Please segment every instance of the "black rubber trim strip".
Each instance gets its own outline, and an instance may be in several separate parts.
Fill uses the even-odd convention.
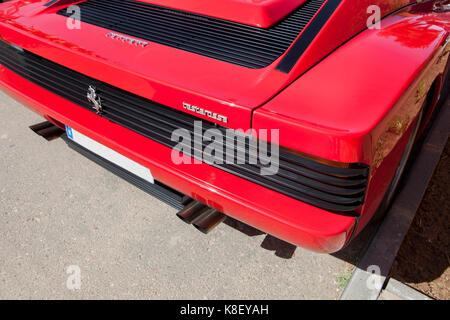
[[[43,5],[46,6],[48,6],[46,7],[50,6],[55,3],[59,1],[60,0],[53,0],[49,2]]]
[[[92,152],[68,138],[66,134],[61,137],[68,145],[73,150],[79,153],[92,161],[138,188],[171,206],[178,210],[183,209],[188,198],[188,197],[156,181],[155,180],[155,185],[141,178]]]
[[[317,35],[334,12],[337,8],[341,2],[341,0],[328,0],[307,28],[303,32],[279,64],[277,65],[276,70],[286,73],[289,73],[306,50],[310,45]]]

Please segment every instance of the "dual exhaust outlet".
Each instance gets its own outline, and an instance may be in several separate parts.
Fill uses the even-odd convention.
[[[226,215],[197,201],[193,200],[186,205],[184,209],[178,212],[177,215],[181,220],[188,224],[191,224],[197,229],[203,233],[206,234],[210,233],[213,229],[226,219]]]
[[[65,131],[49,121],[44,122],[28,127],[34,132],[48,141],[51,141],[60,138],[65,132]]]

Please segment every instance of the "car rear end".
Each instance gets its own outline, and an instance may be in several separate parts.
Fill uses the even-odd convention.
[[[254,25],[199,14],[210,7],[196,8],[197,12],[162,7],[154,1],[18,1],[12,0],[0,6],[0,82],[2,89],[57,126],[67,131],[69,145],[112,170],[121,171],[124,177],[179,209],[193,200],[287,241],[320,252],[335,252],[344,247],[354,234],[365,201],[370,175],[370,168],[363,155],[364,143],[356,139],[352,148],[353,156],[343,152],[314,153],[309,151],[319,142],[340,135],[325,129],[308,129],[312,138],[304,143],[304,149],[283,147],[283,140],[296,138],[283,136],[283,127],[266,120],[263,130],[280,132],[276,172],[266,175],[261,173],[265,165],[260,162],[250,163],[251,146],[269,140],[274,144],[273,137],[257,137],[251,130],[256,110],[276,95],[292,81],[293,73],[278,70],[292,59],[289,53],[312,23],[325,14],[323,10],[333,5],[333,1],[298,1],[298,6],[283,17],[261,14],[261,24],[267,23],[266,28]],[[206,161],[200,157],[210,141],[195,138],[209,130],[226,136],[228,132],[246,132],[247,143],[231,146],[234,162]],[[102,147],[131,161],[135,167],[149,169],[148,177],[122,172],[118,164],[102,160],[98,150]],[[189,161],[174,163],[174,149],[180,143],[172,138],[176,130],[184,130],[192,139],[192,152],[180,155]],[[239,154],[245,158],[245,162],[238,161]],[[83,146],[82,141],[96,142]]]

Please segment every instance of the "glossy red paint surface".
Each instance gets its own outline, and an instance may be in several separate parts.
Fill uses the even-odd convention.
[[[350,163],[355,162],[370,163],[373,150],[366,148],[372,132],[416,79],[441,48],[448,35],[448,26],[432,24],[428,24],[428,17],[405,14],[384,19],[381,30],[368,30],[354,38],[297,80],[269,102],[254,112],[253,127],[257,129],[275,125],[283,129],[280,145],[331,160]],[[419,111],[415,108],[413,116]]]
[[[377,208],[392,177],[413,124],[432,82],[443,73],[448,59],[448,42],[450,14],[433,12],[434,1],[412,6],[383,20],[380,30],[366,30],[351,38],[366,27],[368,5],[379,4],[384,15],[412,1],[362,1],[358,4],[344,0],[289,74],[274,70],[279,60],[265,69],[248,69],[153,43],[144,49],[105,38],[108,30],[85,24],[78,30],[67,30],[65,17],[53,14],[61,7],[42,8],[43,1],[13,1],[0,5],[0,36],[34,53],[82,73],[170,107],[182,110],[183,101],[229,117],[229,128],[280,129],[280,145],[328,160],[347,163],[364,163],[371,166],[371,177],[365,205],[358,210],[360,217],[358,232],[366,225]],[[349,240],[355,226],[354,218],[331,213],[297,201],[207,165],[174,165],[170,158],[171,150],[70,103],[24,80],[0,66],[0,86],[40,114],[66,124],[151,169],[156,179],[237,219],[292,243],[321,252],[339,251]],[[198,1],[188,11],[219,7]],[[239,19],[250,19],[248,12]],[[172,3],[188,6],[180,0]]]
[[[384,17],[399,9],[416,2],[415,0],[342,0],[339,6],[302,56],[299,62],[290,73],[288,81],[292,81],[305,72],[338,47],[352,37],[366,29],[368,21],[373,22],[372,16],[374,12],[368,8],[377,5],[380,9],[380,16]]]
[[[380,30],[368,30],[349,41],[265,105],[254,112],[253,125],[254,129],[263,128],[269,125],[283,127],[280,139],[281,145],[326,159],[348,163],[360,162],[371,165],[371,178],[365,204],[359,211],[361,216],[358,226],[358,232],[368,223],[378,207],[389,185],[402,155],[412,127],[428,91],[434,80],[444,72],[450,49],[448,44],[450,21],[450,13],[436,15],[416,8],[414,14],[409,10],[385,19]]]

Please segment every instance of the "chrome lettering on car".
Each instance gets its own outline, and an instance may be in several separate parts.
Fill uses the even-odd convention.
[[[142,47],[146,47],[149,43],[145,41],[140,40],[123,35],[122,35],[112,32],[108,33],[105,36],[112,39],[121,40],[130,44],[134,44],[134,45]]]
[[[224,123],[228,123],[228,118],[224,116],[219,114],[193,105],[183,102],[183,108],[185,109],[196,113],[210,118]]]
[[[93,107],[91,108],[95,109],[97,114],[99,114],[103,111],[102,107],[102,103],[100,97],[97,96],[96,88],[92,85],[88,87],[87,98],[93,105]]]

